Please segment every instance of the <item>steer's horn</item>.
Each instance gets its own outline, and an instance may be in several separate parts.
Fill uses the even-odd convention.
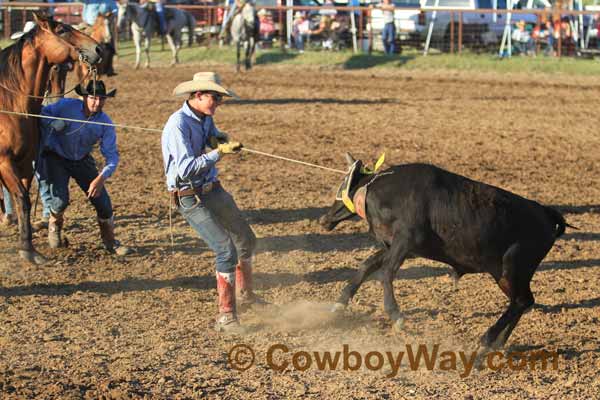
[[[353,165],[356,161],[352,155],[348,152],[345,155],[347,161],[349,166]]]

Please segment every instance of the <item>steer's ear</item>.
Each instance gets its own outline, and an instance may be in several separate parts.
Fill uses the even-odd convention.
[[[346,160],[349,166],[352,166],[356,161],[352,155],[348,152],[345,154]]]

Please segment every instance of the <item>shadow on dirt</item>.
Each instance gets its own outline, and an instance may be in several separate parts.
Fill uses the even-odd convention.
[[[582,260],[563,261],[545,262],[538,267],[537,271],[560,270],[565,270],[581,268],[590,267],[600,267],[600,259],[586,259]]]
[[[395,66],[400,67],[415,59],[417,56],[389,56],[382,54],[378,55],[374,54],[355,54],[342,64],[344,69],[361,69],[370,68],[384,64],[392,64]]]
[[[301,104],[323,104],[346,105],[350,105],[391,104],[406,105],[407,103],[394,99],[385,98],[377,99],[349,99],[327,98],[270,98],[268,99],[254,99],[232,100],[227,103],[228,106],[241,105],[278,105]]]
[[[267,224],[289,222],[294,222],[304,220],[316,220],[326,213],[329,207],[306,207],[308,208],[294,209],[263,209],[247,210],[243,211],[243,214],[250,224]]]
[[[561,239],[566,240],[587,241],[599,241],[600,239],[600,233],[575,232],[571,233],[567,233],[562,236],[561,235]]]
[[[263,238],[259,238],[257,244],[257,253],[270,252],[278,252],[282,253],[297,250],[320,253],[335,251],[349,251],[373,247],[376,245],[372,238],[366,233],[344,233],[342,234],[306,234],[279,236],[274,236]]]
[[[276,64],[285,61],[291,60],[297,57],[299,54],[290,52],[283,53],[266,52],[268,53],[263,53],[259,54],[256,58],[256,65],[272,64]]]

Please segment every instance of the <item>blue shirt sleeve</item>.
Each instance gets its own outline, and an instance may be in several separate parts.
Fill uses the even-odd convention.
[[[101,172],[101,174],[106,180],[114,173],[119,162],[119,155],[117,147],[116,135],[114,127],[105,126],[103,129],[103,134],[101,138],[100,146],[100,150],[105,159],[105,166]],[[108,122],[112,124],[112,121]]]
[[[185,127],[180,122],[174,125],[168,133],[168,139],[167,144],[169,153],[173,158],[178,177],[185,181],[189,180],[195,176],[204,172],[212,167],[219,159],[219,154],[217,149],[198,156],[194,154],[188,133],[184,131]]]

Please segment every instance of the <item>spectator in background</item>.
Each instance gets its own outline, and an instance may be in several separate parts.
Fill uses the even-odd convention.
[[[309,23],[303,12],[296,11],[294,15],[294,19],[292,29],[292,35],[296,49],[301,53],[305,52],[304,51],[304,43],[307,37],[310,32]]]
[[[390,0],[384,0],[378,7],[382,10],[384,23],[384,27],[382,33],[382,38],[384,49],[385,55],[391,55],[395,53],[396,29],[394,19],[394,6]]]
[[[270,47],[275,33],[275,28],[274,23],[272,19],[271,12],[264,9],[261,9],[257,14],[259,18],[259,24],[260,22],[259,31],[259,39],[262,46]]]
[[[83,0],[84,6],[83,5],[82,18],[84,23],[90,26],[94,24],[97,17],[99,13],[105,13],[112,12],[113,15],[117,15],[118,9],[117,4],[115,0]]]
[[[540,20],[540,24],[534,27],[532,31],[532,37],[535,44],[545,45],[544,53],[546,56],[550,55],[554,55],[553,45],[554,43],[552,24],[550,24],[546,15],[542,15]]]
[[[333,17],[327,14],[321,16],[318,29],[309,31],[310,35],[320,35],[322,38],[322,46],[324,50],[331,50],[333,47],[333,26],[332,28],[333,21]]]
[[[526,28],[526,24],[524,20],[520,20],[517,24],[512,34],[513,44],[518,53],[522,55],[529,55],[534,53],[535,45],[530,33]]]

